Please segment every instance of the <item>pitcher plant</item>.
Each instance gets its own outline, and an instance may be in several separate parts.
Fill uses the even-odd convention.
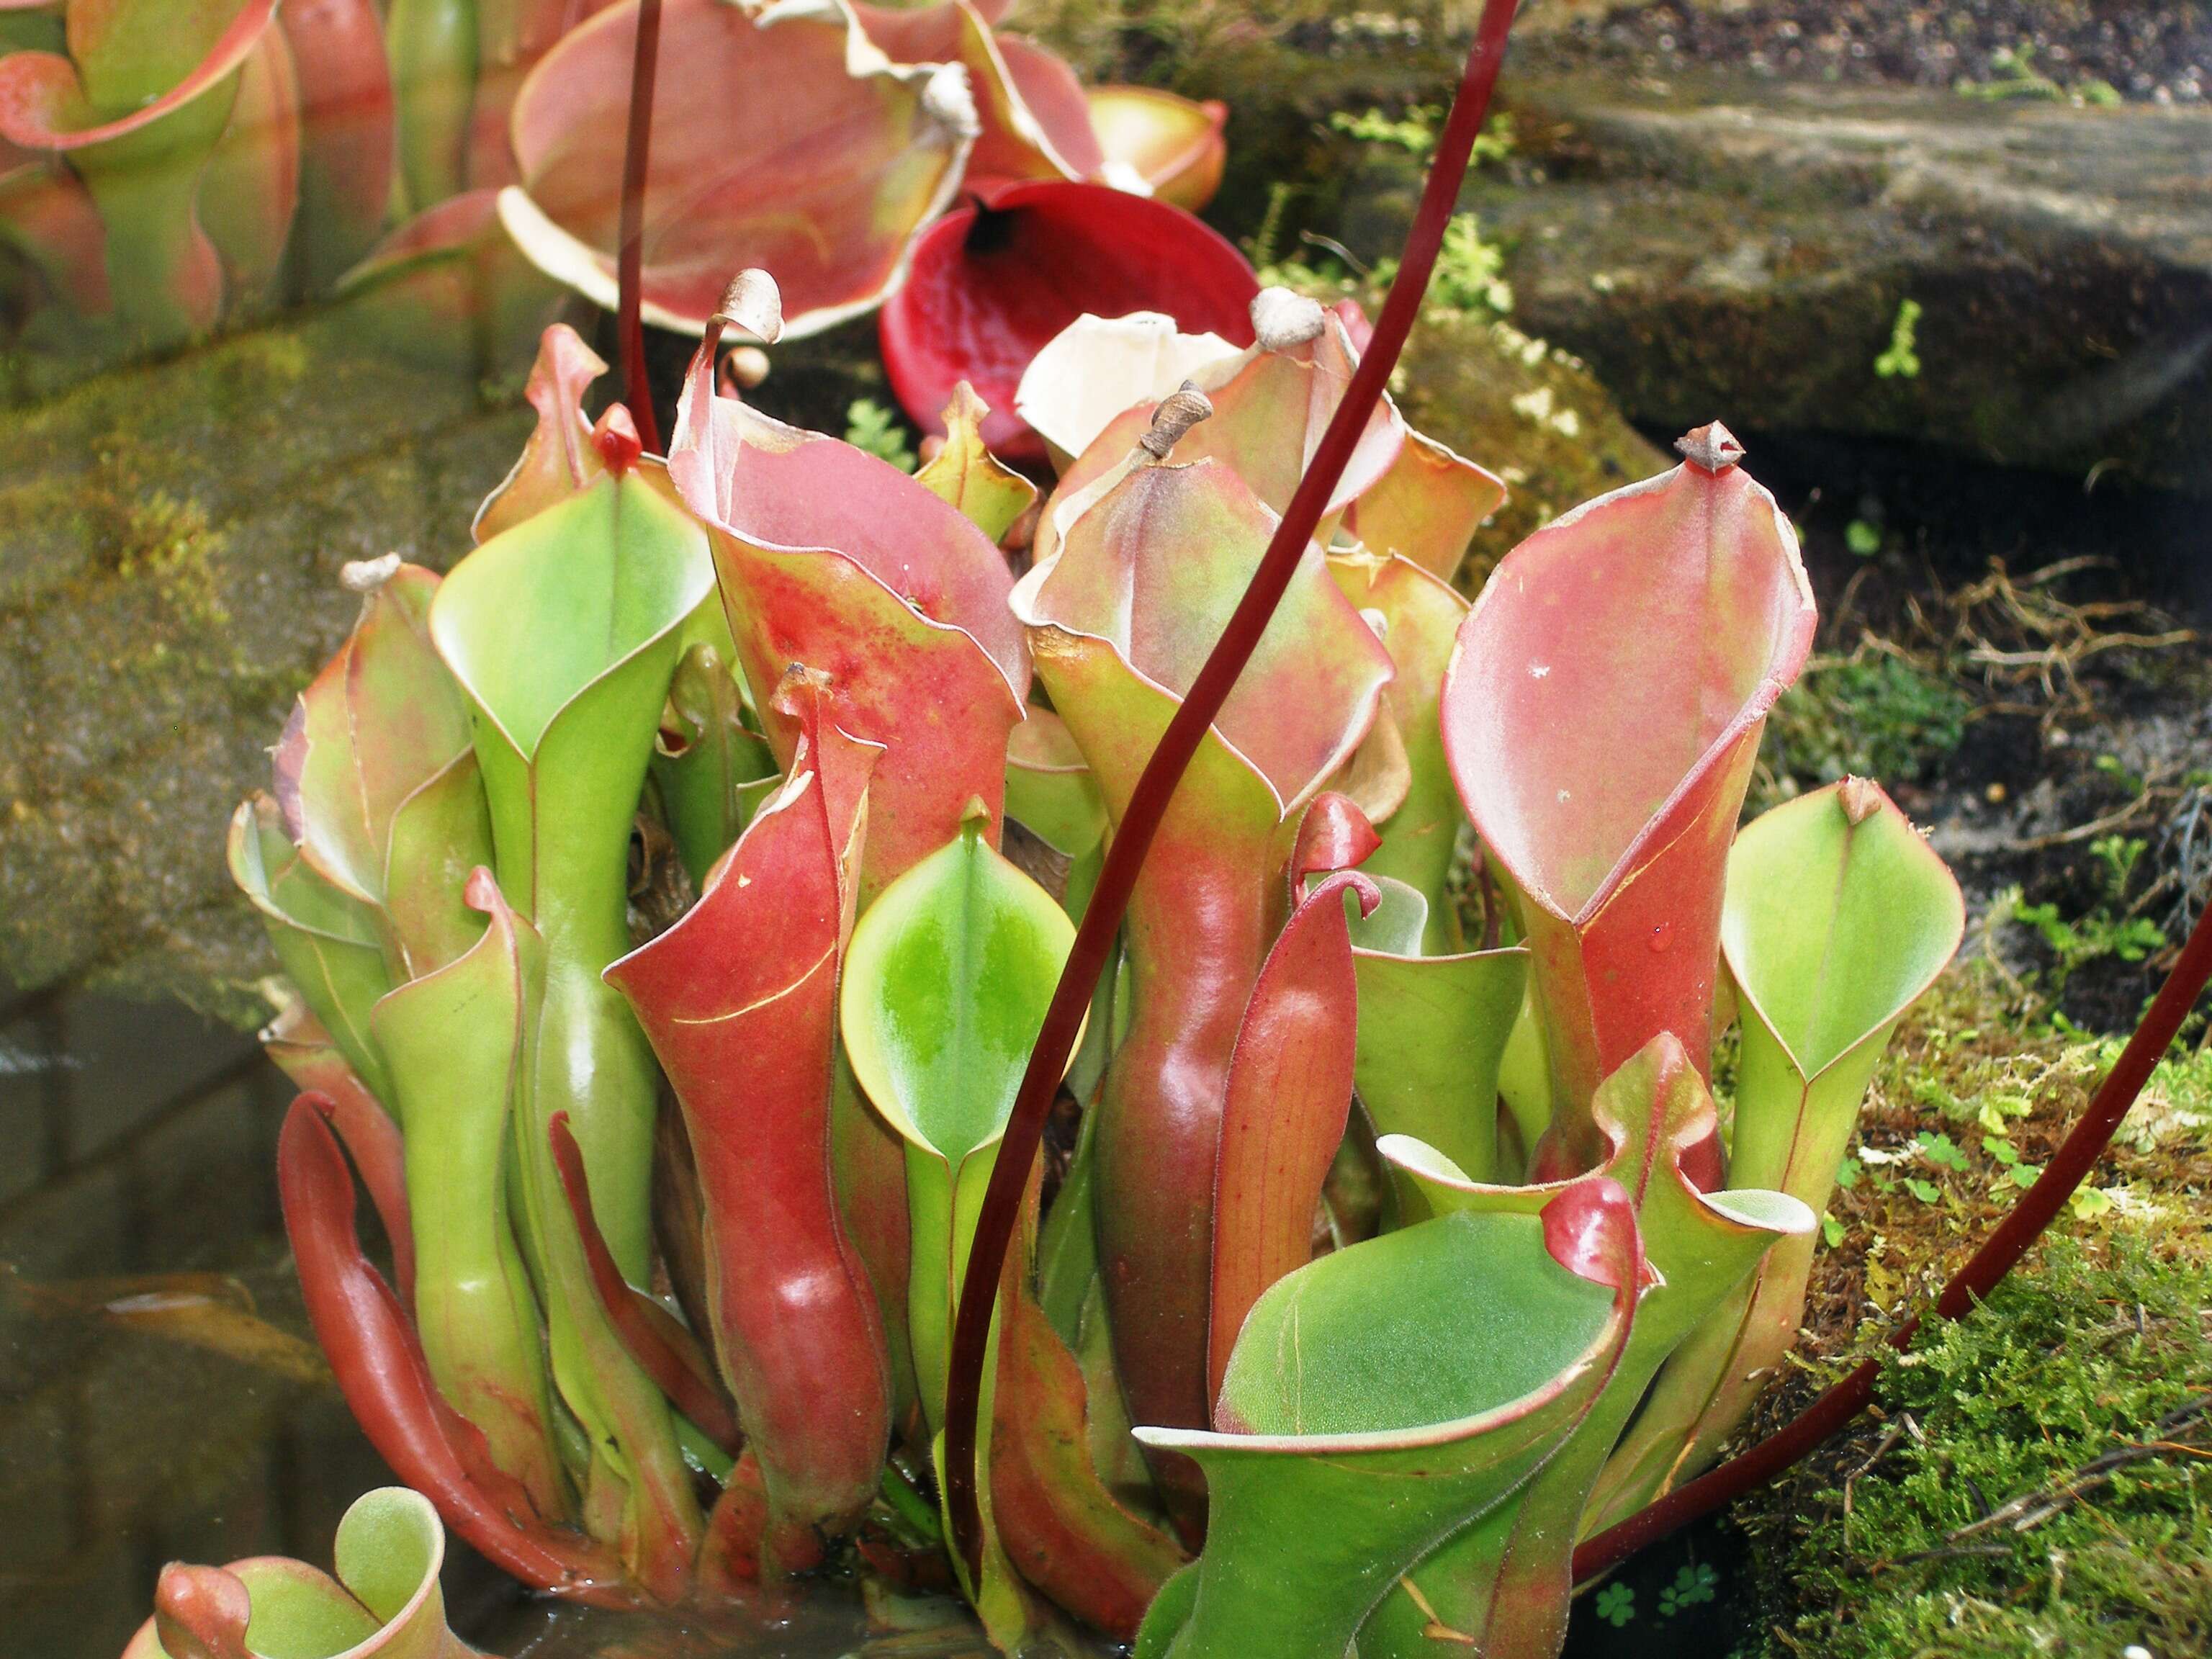
[[[1141,316],[1073,322],[1020,387],[1062,469],[1010,552],[1030,487],[989,453],[986,405],[964,386],[947,402],[945,451],[918,476],[757,410],[715,385],[720,340],[777,337],[776,286],[752,270],[714,303],[665,459],[644,453],[620,407],[586,418],[596,357],[556,325],[531,385],[539,428],[446,576],[390,559],[347,568],[362,618],[286,727],[270,790],[240,809],[231,860],[286,969],[270,1048],[303,1085],[282,1138],[285,1210],[317,1334],[371,1440],[458,1533],[538,1589],[600,1602],[678,1607],[775,1593],[823,1568],[955,1582],[1010,1654],[1098,1631],[1155,1655],[1413,1656],[1468,1642],[1499,1659],[1557,1651],[1577,1538],[1709,1462],[1790,1341],[1827,1184],[1882,1043],[1960,941],[1957,888],[1876,786],[1851,780],[1735,827],[1765,711],[1803,661],[1813,611],[1791,526],[1717,425],[1686,438],[1681,465],[1577,508],[1505,556],[1472,608],[1449,580],[1501,485],[1377,405],[1279,605],[1162,820],[1062,1090],[1068,1132],[1000,1273],[982,1423],[984,1547],[950,1551],[943,1497],[949,1334],[996,1147],[1085,896],[1151,750],[1183,703],[1360,361],[1342,318],[1280,289],[1252,299],[1242,346]],[[240,1569],[166,1583],[145,1652],[273,1594]],[[1745,1033],[1730,1139],[1708,1090],[1711,1042],[1733,1013]],[[355,1170],[392,1246],[387,1277],[356,1227]],[[1515,1047],[1542,1063],[1513,1101],[1498,1081]]]

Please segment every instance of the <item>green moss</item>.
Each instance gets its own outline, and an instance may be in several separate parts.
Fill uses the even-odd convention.
[[[1879,378],[1917,378],[1922,366],[1917,352],[1917,328],[1923,309],[1918,302],[1908,297],[1900,301],[1888,346],[1874,362],[1874,371]]]
[[[181,628],[220,630],[231,620],[222,599],[216,559],[223,539],[198,501],[155,489],[134,502],[118,503],[118,533],[106,550],[117,578],[149,584],[162,606]],[[157,638],[149,643],[156,651],[167,641]]]
[[[1762,755],[1762,773],[1753,805],[1762,806],[1849,774],[1893,782],[1921,781],[1961,744],[1973,704],[1959,685],[1905,658],[1883,653],[1839,659],[1816,659],[1780,700],[1769,720]]]
[[[1901,1360],[1883,1342],[1897,1315],[1925,1301],[2039,1173],[2123,1046],[2040,1018],[2039,1000],[1984,956],[1955,965],[1908,1015],[1877,1071],[1830,1207],[1826,1247],[1816,1255],[1799,1355],[1760,1405],[1753,1427],[1769,1431],[1863,1356],[1884,1360],[1875,1413],[1780,1482],[1739,1503],[1733,1517],[1750,1537],[1759,1607],[1743,1617],[1739,1659],[2007,1659],[2040,1653],[2118,1659],[2131,1643],[2163,1659],[2206,1651],[2212,1600],[2212,1425],[2160,1422],[2207,1391],[2212,1367],[2212,1215],[2205,1204],[2212,1144],[2212,1050],[2192,1048],[2193,1031],[2160,1064],[2110,1150],[2051,1237],[1966,1321],[1929,1327]],[[2023,1528],[1975,1523],[2014,1499],[2079,1487],[2073,1502]],[[2097,1476],[2094,1460],[2147,1435],[2185,1448]]]
[[[1767,1571],[1790,1597],[1760,1653],[1841,1659],[1916,1659],[2037,1654],[2118,1655],[2131,1643],[2160,1656],[2203,1652],[2212,1639],[2212,1425],[2200,1413],[2212,1370],[2212,1334],[2202,1315],[2212,1288],[2212,1257],[2202,1221],[2178,1218],[2162,1225],[2115,1230],[2098,1243],[2061,1238],[1969,1318],[1930,1333],[1882,1378],[1877,1397],[1887,1426],[1869,1426],[1834,1461],[1809,1526],[1784,1546],[1770,1536]]]
[[[1954,91],[1962,97],[1989,102],[2027,101],[2064,102],[2101,108],[2118,107],[2124,100],[2112,83],[2092,76],[2067,85],[2045,73],[2035,61],[2036,48],[2032,42],[2023,41],[2013,48],[2000,48],[1991,56],[1990,77],[1978,82],[1962,76],[1954,83]]]
[[[2130,963],[2138,963],[2168,942],[2160,924],[2148,917],[2118,915],[2102,903],[2075,917],[2065,916],[2056,902],[2026,902],[2017,885],[1999,896],[1998,909],[2011,920],[2032,929],[2050,956],[2045,977],[2051,995],[2060,995],[2072,975],[2082,966],[2111,958]]]

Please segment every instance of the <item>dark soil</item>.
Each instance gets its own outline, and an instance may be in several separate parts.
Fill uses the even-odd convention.
[[[2197,101],[2212,94],[2212,12],[2197,3],[2149,4],[2139,0],[1960,0],[1941,5],[1891,0],[1765,0],[1741,9],[1659,3],[1577,23],[1546,48],[1574,58],[1629,59],[1652,75],[1692,64],[1716,64],[1779,77],[1943,87],[1966,83],[2001,88],[2039,76],[2051,83],[2039,95],[2083,92],[2098,82],[2130,101]],[[2023,83],[2009,95],[2033,95]]]
[[[2153,603],[2199,624],[2212,621],[2212,525],[2201,498],[2150,488],[2117,474],[2088,479],[1975,462],[1950,449],[1838,434],[1766,431],[1749,438],[1748,467],[1799,523],[1816,580],[1833,581],[1820,596],[1826,613],[1845,583],[1869,566],[1842,544],[1844,529],[1853,518],[1870,520],[1912,556],[1900,564],[1886,556],[1861,582],[1859,598],[1868,603],[1899,584],[1954,586],[1980,577],[1991,558],[2003,559],[2015,573],[2083,554],[2112,559],[2116,566],[2075,599],[2133,598]]]
[[[1735,1652],[1760,1607],[1747,1542],[1731,1516],[1725,1513],[1704,1518],[1642,1550],[1607,1578],[1603,1584],[1575,1598],[1561,1659],[1653,1659],[1656,1656],[1716,1656]]]
[[[2212,885],[2212,798],[2202,775],[2212,763],[2212,655],[2203,637],[2212,604],[2201,502],[2107,480],[2087,490],[2072,480],[1963,462],[1901,445],[1810,434],[1759,434],[1747,464],[1798,524],[1822,617],[1817,652],[1844,657],[1875,641],[1960,687],[1972,704],[1962,741],[1911,775],[1882,779],[1959,874],[1974,915],[2000,911],[1990,936],[2010,970],[2034,977],[2051,1006],[2081,1028],[2123,1034],[2133,1028]],[[2094,631],[2145,635],[2195,627],[2200,636],[2152,650],[2124,648],[2089,653],[2046,683],[2035,669],[1978,666],[1959,640],[1962,623],[1994,646],[2026,651],[2040,641],[2008,633],[1991,606],[1959,616],[1960,596],[1998,567],[2023,580],[2061,562],[2085,562],[2046,590],[2095,618]],[[2036,929],[2005,921],[2013,888],[2027,906],[2053,905],[2063,920],[2146,918],[2164,929],[2166,946],[2064,963]],[[2108,836],[2144,843],[2119,889],[2095,848]],[[1862,557],[1845,541],[1853,525],[1879,526],[1881,550]]]

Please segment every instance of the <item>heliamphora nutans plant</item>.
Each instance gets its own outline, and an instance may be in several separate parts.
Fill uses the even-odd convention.
[[[1851,780],[1735,828],[1763,716],[1803,660],[1813,612],[1792,530],[1717,426],[1691,434],[1680,467],[1583,506],[1506,555],[1472,608],[1450,580],[1502,487],[1381,404],[1255,653],[1174,794],[1064,1085],[1073,1144],[1029,1195],[997,1291],[979,1462],[986,1547],[947,1557],[940,1507],[948,1338],[981,1198],[1046,1001],[1139,771],[1189,691],[1359,358],[1345,319],[1279,289],[1253,297],[1237,344],[1147,314],[1078,321],[1020,380],[1023,410],[1060,463],[1042,508],[988,452],[974,392],[948,400],[945,451],[916,477],[718,390],[718,337],[775,337],[774,286],[754,271],[715,301],[666,459],[642,453],[625,416],[583,413],[596,359],[556,327],[532,383],[539,428],[446,577],[390,561],[349,568],[363,619],[287,728],[271,793],[240,808],[231,855],[288,976],[271,1048],[302,1085],[281,1149],[287,1214],[317,1331],[363,1427],[455,1530],[536,1587],[595,1600],[673,1605],[775,1590],[824,1567],[956,1581],[1005,1651],[1069,1649],[1085,1625],[1156,1656],[1550,1656],[1562,1639],[1575,1538],[1709,1460],[1793,1334],[1825,1186],[1881,1043],[1959,942],[1956,887],[1877,787]],[[1708,1091],[1711,1044],[1728,1006],[1745,1026],[1732,1146]],[[388,1279],[361,1243],[349,1158],[395,1249]]]

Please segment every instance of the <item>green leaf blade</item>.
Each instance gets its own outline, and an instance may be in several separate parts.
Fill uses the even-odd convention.
[[[990,846],[974,819],[958,837],[895,881],[861,918],[854,933],[840,1000],[847,1051],[863,1088],[902,1135],[926,1146],[954,1170],[1001,1134],[1033,1040],[1073,935],[1073,925],[1048,895]]]

